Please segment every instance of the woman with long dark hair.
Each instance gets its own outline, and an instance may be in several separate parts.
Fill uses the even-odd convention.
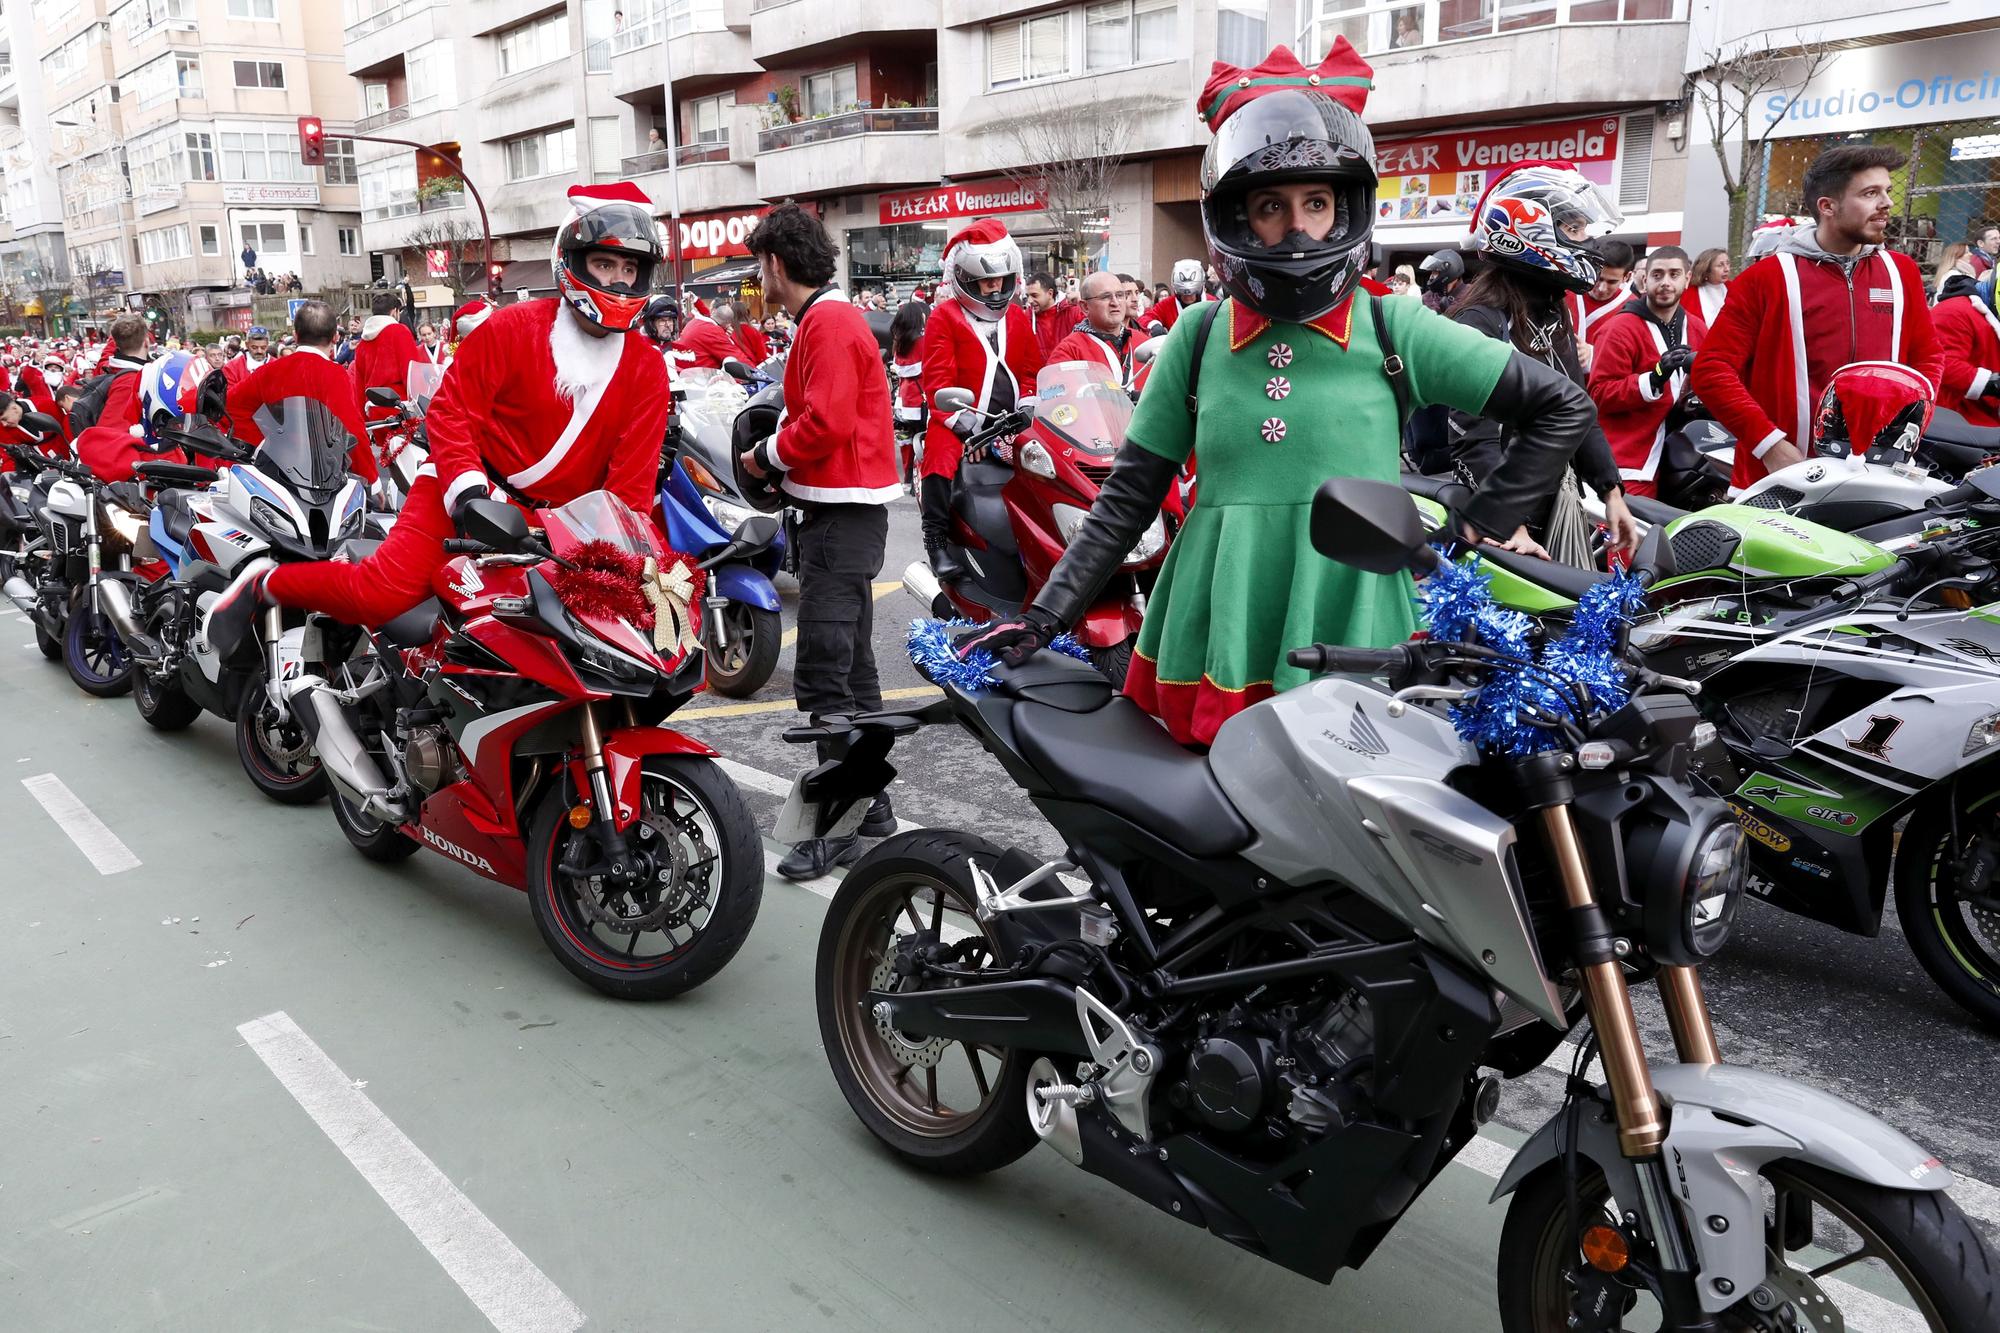
[[[905,491],[914,495],[921,443],[927,424],[927,411],[922,386],[922,343],[929,307],[924,301],[912,299],[900,305],[889,328],[892,407],[899,449],[899,463]]]
[[[1512,170],[1494,181],[1476,208],[1471,237],[1489,261],[1447,313],[1455,321],[1502,342],[1581,385],[1586,381],[1565,294],[1591,287],[1599,269],[1588,242],[1607,233],[1622,219],[1615,206],[1578,172],[1563,164],[1536,164]],[[1615,545],[1630,549],[1636,531],[1623,497],[1620,473],[1603,432],[1594,422],[1567,472],[1527,525],[1545,557],[1583,568],[1594,567],[1589,526],[1583,512],[1579,481],[1601,497]],[[1454,467],[1460,481],[1477,492],[1507,452],[1511,428],[1490,417],[1453,411],[1451,432]]]

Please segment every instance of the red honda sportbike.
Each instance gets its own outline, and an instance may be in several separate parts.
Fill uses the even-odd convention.
[[[1095,500],[1132,417],[1132,399],[1101,364],[1064,361],[1041,370],[1033,400],[999,417],[965,442],[966,455],[954,491],[954,518],[948,544],[971,573],[944,587],[922,560],[904,570],[904,587],[934,615],[982,620],[1016,614],[1040,592]],[[1093,664],[1117,685],[1122,685],[1141,624],[1145,601],[1178,523],[1178,509],[1156,518],[1071,632],[1089,649]],[[940,392],[935,410],[954,411],[970,405],[970,394],[948,389]]]
[[[664,998],[701,984],[738,952],[757,914],[763,882],[762,848],[751,813],[709,746],[659,724],[701,687],[704,665],[700,651],[660,650],[641,624],[648,598],[626,585],[624,605],[564,576],[608,544],[636,567],[648,557],[670,562],[649,522],[604,491],[537,514],[546,542],[530,535],[520,510],[495,502],[474,502],[466,539],[446,543],[454,556],[433,582],[437,599],[366,634],[322,622],[319,633],[354,637],[352,653],[333,643],[334,680],[305,680],[292,696],[332,781],[334,814],[348,840],[367,858],[395,862],[426,846],[489,878],[527,892],[540,934],[569,971],[607,994],[627,998]],[[715,558],[737,559],[775,534],[775,519],[746,524],[738,543]],[[683,605],[699,606],[699,593],[681,588]]]

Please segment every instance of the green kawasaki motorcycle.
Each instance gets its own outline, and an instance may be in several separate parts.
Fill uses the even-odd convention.
[[[1783,513],[1726,504],[1675,519],[1663,529],[1669,573],[1647,590],[1653,614],[1631,627],[1631,641],[1656,673],[1700,681],[1700,707],[1718,735],[1696,758],[1698,778],[1729,804],[1752,842],[1752,890],[1774,905],[1865,937],[1878,935],[1893,861],[1897,911],[1911,950],[1946,993],[1989,1026],[2000,1029],[2000,611],[2000,572],[1979,552],[2000,540],[2000,470],[1979,477],[1925,540],[1897,552]],[[1535,616],[1561,620],[1596,574],[1484,547],[1496,600]],[[1427,485],[1415,501],[1430,521],[1444,527],[1455,487]]]

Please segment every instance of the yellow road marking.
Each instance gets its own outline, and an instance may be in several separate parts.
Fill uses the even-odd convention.
[[[879,601],[890,592],[900,589],[902,585],[900,581],[873,582],[873,600]],[[785,631],[781,637],[781,648],[792,646],[796,641],[798,631],[796,627]]]
[[[711,717],[718,718],[750,715],[785,710],[796,710],[796,704],[791,698],[711,707],[684,709],[671,715],[674,721]],[[888,701],[917,698],[937,693],[936,686],[923,686],[882,691],[883,701]]]

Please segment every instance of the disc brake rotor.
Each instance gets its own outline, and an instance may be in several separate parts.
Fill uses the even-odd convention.
[[[1766,1281],[1745,1299],[1751,1321],[1748,1327],[1773,1333],[1845,1333],[1846,1325],[1843,1316],[1835,1303],[1808,1273],[1794,1268],[1774,1257]],[[1741,1307],[1732,1307],[1732,1314]]]
[[[935,1068],[951,1042],[943,1037],[923,1039],[901,1032],[884,1016],[877,1014],[874,1018],[874,1025],[892,1057],[906,1067]],[[893,990],[897,980],[892,959],[885,959],[870,975],[871,989],[878,992]]]
[[[687,927],[695,912],[708,905],[707,876],[700,886],[690,881],[689,868],[694,860],[711,860],[705,837],[697,823],[680,828],[667,813],[648,808],[632,826],[633,845],[652,867],[648,881],[620,892],[609,886],[604,876],[591,876],[577,900],[581,910],[591,920],[623,935]],[[691,859],[682,839],[690,839],[701,856]]]

